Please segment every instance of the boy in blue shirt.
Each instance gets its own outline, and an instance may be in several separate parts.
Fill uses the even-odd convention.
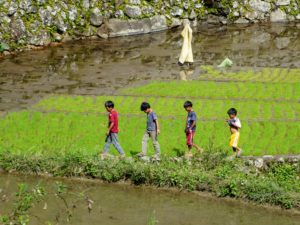
[[[193,110],[193,105],[191,101],[187,101],[184,103],[184,107],[185,109],[188,113],[186,122],[186,126],[184,131],[186,135],[186,141],[188,148],[188,152],[186,155],[187,157],[191,157],[193,155],[191,151],[194,146],[196,148],[198,152],[202,153],[203,150],[197,145],[193,142],[196,130],[196,124],[197,118],[196,114]]]
[[[142,152],[137,155],[140,157],[146,156],[147,152],[147,145],[149,138],[151,138],[155,152],[155,158],[159,158],[160,154],[160,146],[157,139],[158,135],[160,132],[158,120],[156,113],[152,110],[150,104],[146,102],[143,102],[141,105],[140,109],[147,114],[147,121],[146,130],[143,137],[142,142]]]

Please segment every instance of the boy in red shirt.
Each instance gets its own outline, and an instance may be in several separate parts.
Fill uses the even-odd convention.
[[[107,111],[108,113],[109,111],[108,118],[108,129],[106,133],[106,137],[104,149],[102,154],[101,155],[105,157],[107,155],[111,144],[115,145],[114,146],[122,157],[126,156],[121,146],[118,141],[118,131],[119,133],[118,126],[118,114],[116,110],[114,108],[114,104],[112,101],[108,101],[106,102],[105,103],[105,107]]]

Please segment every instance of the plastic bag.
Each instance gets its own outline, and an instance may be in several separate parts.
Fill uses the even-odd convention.
[[[230,67],[234,64],[233,63],[229,58],[225,58],[221,64],[217,66],[220,68],[223,68]]]

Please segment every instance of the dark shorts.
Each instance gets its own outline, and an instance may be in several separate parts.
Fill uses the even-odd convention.
[[[187,146],[192,146],[193,144],[193,140],[195,135],[195,131],[190,132],[186,133],[186,140]]]

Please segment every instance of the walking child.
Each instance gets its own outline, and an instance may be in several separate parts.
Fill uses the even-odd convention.
[[[147,114],[147,119],[146,130],[143,137],[142,142],[142,152],[137,155],[137,156],[142,157],[147,155],[147,144],[150,138],[151,138],[155,152],[154,158],[159,158],[160,154],[160,146],[158,140],[158,135],[160,134],[160,130],[159,125],[158,118],[156,114],[151,108],[150,104],[147,102],[143,102],[141,105],[140,109]]]
[[[114,103],[111,101],[107,101],[104,106],[109,114],[108,115],[108,129],[106,133],[105,145],[103,151],[104,152],[100,155],[103,157],[107,156],[111,144],[113,144],[119,153],[121,157],[125,157],[125,154],[118,140],[118,131],[119,133],[118,124],[118,113],[114,108]]]
[[[197,118],[196,114],[193,110],[193,105],[191,101],[187,101],[184,103],[184,107],[187,112],[188,112],[187,117],[185,130],[184,131],[186,135],[186,142],[188,147],[188,151],[186,155],[186,156],[190,157],[193,155],[191,151],[194,146],[197,150],[197,151],[201,153],[203,151],[199,146],[194,143],[194,138],[196,130],[196,124]]]
[[[226,120],[230,128],[231,137],[230,138],[230,147],[232,147],[234,154],[235,152],[236,157],[240,157],[242,152],[242,149],[238,147],[238,146],[240,135],[239,129],[241,128],[241,123],[239,119],[237,117],[237,110],[234,108],[230,108],[227,113],[229,117],[230,118]]]

